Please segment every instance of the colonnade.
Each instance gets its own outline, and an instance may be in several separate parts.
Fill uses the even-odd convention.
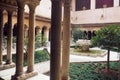
[[[2,53],[3,49],[3,29],[4,19],[3,21],[4,17],[3,19],[3,13],[4,9],[0,9],[0,66],[2,70],[4,67],[7,67],[5,66],[10,64],[11,65],[12,63],[12,66],[9,67],[13,67],[14,65],[12,62],[12,56],[11,52],[12,44],[12,15],[14,10],[13,9],[9,10],[7,10],[8,14],[8,21],[7,19],[8,23],[7,25],[8,27],[7,41],[7,58],[5,59],[7,59],[5,64],[3,64],[3,53],[2,55],[3,51]],[[2,69],[2,67],[3,67],[3,68]]]
[[[51,25],[51,48],[50,69],[50,80],[68,80],[69,73],[69,55],[70,37],[70,0],[51,0],[52,4],[52,8]],[[12,80],[20,80],[28,78],[30,74],[30,78],[38,73],[34,72],[34,48],[35,30],[35,9],[39,2],[39,0],[33,1],[29,0],[25,1],[21,0],[17,0],[17,8],[15,8],[15,10],[17,9],[17,28],[16,45],[16,67],[15,75],[12,76]],[[24,55],[24,16],[25,18],[24,11],[24,7],[26,3],[28,5],[30,10],[29,13],[29,27],[28,44],[28,61],[27,70],[25,73],[23,69]],[[12,42],[12,17],[13,11],[8,11],[8,24],[9,28],[7,38],[7,59],[6,64],[11,64],[12,62],[12,56],[11,52]],[[3,61],[2,56],[2,51],[3,33],[3,11],[4,10],[0,9],[0,65],[4,64],[1,62]],[[62,11],[62,2],[64,5],[64,14],[63,31],[63,40],[61,45],[61,37]],[[48,34],[47,32],[46,34]],[[61,48],[62,46],[62,50]],[[62,73],[61,71],[62,69]]]
[[[84,31],[84,34],[89,41],[92,37],[96,36],[95,35],[95,31]]]
[[[3,10],[0,9],[0,65],[2,65],[2,59],[3,61],[2,56],[2,48],[3,42],[2,44],[3,40]]]
[[[62,0],[52,0],[52,9],[51,24],[51,58],[50,62],[51,60],[50,65],[51,63],[50,68],[50,80],[68,80],[69,78],[69,57],[70,41],[70,0],[63,0],[64,13],[63,16],[64,14],[63,23],[63,35],[62,46],[61,44],[61,24],[62,8]],[[62,47],[62,50],[61,48]]]
[[[17,36],[16,51],[16,70],[15,75],[11,78],[14,80],[14,79],[18,80],[22,77],[23,79],[25,79],[30,75],[30,77],[35,75],[38,73],[34,72],[34,47],[35,31],[35,9],[39,2],[37,3],[38,2],[34,3],[33,1],[30,1],[28,4],[30,10],[29,13],[29,17],[30,15],[29,20],[29,30],[28,35],[29,33],[28,38],[28,53],[27,60],[28,58],[27,62],[28,61],[27,71],[26,71],[27,73],[24,73],[23,69],[24,55],[24,7],[26,3],[23,1],[17,1],[18,6],[17,25],[18,29]],[[27,77],[25,76],[23,77],[23,74],[27,75]],[[32,75],[30,74],[29,73],[32,73]]]

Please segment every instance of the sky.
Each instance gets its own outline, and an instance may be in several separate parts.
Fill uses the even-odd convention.
[[[35,11],[35,15],[37,15],[45,17],[50,18],[51,14],[51,0],[41,0],[38,6],[37,6]],[[29,13],[29,9],[27,5],[25,5],[25,12]]]

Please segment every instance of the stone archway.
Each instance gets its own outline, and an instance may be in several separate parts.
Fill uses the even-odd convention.
[[[88,40],[90,40],[92,35],[90,30],[89,32],[88,30]]]
[[[42,42],[45,36],[45,33],[46,27],[43,27],[41,32],[42,40]]]
[[[34,30],[35,32],[34,27],[34,22],[35,18],[34,13],[36,12],[34,12],[37,5],[39,4],[40,0],[24,0],[26,1],[22,0],[16,0],[18,1],[13,0],[5,1],[7,0],[4,0],[0,1],[0,2],[5,3],[5,5],[9,4],[9,6],[12,6],[8,9],[14,9],[18,11],[17,14],[17,40],[16,45],[17,43],[16,48],[17,48],[16,51],[16,69],[15,74],[12,78],[12,80],[17,80],[19,79],[28,77],[27,73],[28,75],[30,72],[30,76],[32,76],[31,73],[32,75],[34,71],[33,67],[34,65],[33,61],[34,62],[33,58],[34,48]],[[52,47],[51,52],[51,74],[50,76],[51,80],[59,80],[60,78],[60,70],[61,62],[60,64],[61,58],[60,59],[61,49],[61,23],[62,3],[61,5],[62,1],[63,0],[52,0],[52,6],[53,4],[52,9],[53,7],[52,12],[53,12],[51,18],[52,16],[51,27],[52,25],[51,33],[51,37],[52,35],[51,40],[52,41],[51,44],[52,44],[51,49]],[[30,35],[29,36],[29,44],[28,42],[29,47],[28,52],[29,50],[28,61],[28,66],[27,71],[28,72],[24,73],[23,66],[23,60],[24,62],[23,57],[24,57],[23,55],[24,51],[23,53],[24,41],[24,17],[25,19],[24,14],[24,6],[25,4],[29,4],[30,11],[28,12],[30,13],[29,16],[30,16],[29,19],[29,34],[32,34]],[[70,3],[69,2],[71,1],[67,0],[66,0],[64,8],[69,10],[68,11],[66,10],[65,9],[66,13],[65,12],[66,16],[65,18],[68,18],[64,21],[70,20],[70,16],[71,15],[67,14],[70,10],[70,5],[69,5]],[[66,39],[68,44],[69,46],[68,35],[64,35],[66,36],[67,39]],[[70,24],[69,22],[71,21],[68,21],[68,25],[66,22],[66,26],[67,24],[70,29]],[[68,32],[70,30],[68,29],[65,30],[69,30],[67,31],[65,32]],[[70,49],[66,47],[65,49]],[[11,15],[10,18],[8,19],[11,19]],[[10,34],[12,33],[10,32],[9,32]],[[8,20],[11,21],[13,20]],[[67,57],[69,56],[64,56]],[[68,57],[67,59],[69,60]],[[26,76],[23,75],[25,74]],[[66,1],[70,1],[68,2]],[[13,5],[12,3],[13,1]],[[68,4],[69,6],[67,6]],[[47,30],[49,30],[48,28]],[[55,51],[54,49],[55,47]],[[69,53],[68,51],[67,53]],[[68,66],[67,64],[66,66]],[[14,8],[11,8],[12,7]],[[67,62],[68,64],[68,61]]]
[[[36,26],[35,29],[35,35],[41,34],[41,28],[38,26]]]
[[[17,24],[18,23],[14,24],[13,31],[13,35],[14,37],[17,36]]]
[[[88,36],[87,31],[82,32],[84,33],[85,39],[89,38],[87,36],[87,34]]]
[[[96,31],[93,31],[92,33],[92,37],[96,36],[96,32],[95,34]]]
[[[8,28],[9,30],[8,26],[8,22],[4,24],[4,26],[3,35],[6,36],[8,35]]]

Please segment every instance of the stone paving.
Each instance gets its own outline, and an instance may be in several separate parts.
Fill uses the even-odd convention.
[[[49,71],[50,69],[50,61],[46,61],[46,62],[39,63],[34,65],[34,68],[37,73],[38,71],[38,75],[34,77],[27,79],[28,80],[49,80],[49,76],[44,75],[43,73],[45,73]],[[96,57],[82,56],[74,55],[70,55],[70,62],[93,62],[106,61],[107,59],[107,55],[106,55],[102,57]],[[6,80],[10,80],[12,74],[13,76],[15,72],[15,68],[13,68],[9,69],[0,71],[0,77],[4,78]],[[110,61],[115,61],[119,60],[118,53],[111,51],[110,56]],[[26,71],[26,67],[25,66],[24,71]],[[98,48],[93,48],[96,49],[100,49]]]

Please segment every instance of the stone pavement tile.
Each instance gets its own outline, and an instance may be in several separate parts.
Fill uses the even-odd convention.
[[[35,72],[36,71],[39,73],[45,73],[49,71],[50,69],[50,61],[46,61],[44,62],[38,63],[34,65]]]
[[[50,80],[50,77],[39,73],[39,74],[31,78],[27,79],[28,80]]]
[[[46,61],[44,62],[38,63],[34,65],[34,70],[39,73],[37,74],[40,74],[40,77],[42,78],[47,77],[44,75],[43,77],[42,73],[45,73],[49,71],[50,69],[50,61]],[[15,68],[9,68],[11,69],[1,70],[0,73],[0,77],[6,80],[10,80],[12,75],[16,74],[15,73]],[[27,67],[24,67],[24,71],[28,70],[27,69]],[[35,76],[35,77],[39,77],[38,76],[39,75]],[[34,80],[36,80],[35,78]],[[42,75],[42,76],[41,77],[41,75]],[[43,80],[45,79],[42,79]],[[47,78],[47,80],[48,80],[48,79]],[[39,78],[39,79],[40,79],[40,78]]]

